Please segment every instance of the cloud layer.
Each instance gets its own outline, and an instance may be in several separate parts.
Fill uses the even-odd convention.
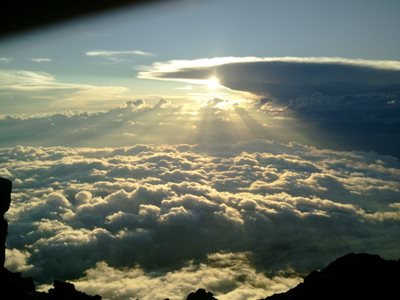
[[[221,295],[242,291],[258,297],[263,290],[269,294],[268,287],[254,282],[253,275],[263,281],[274,280],[280,271],[292,268],[298,272],[306,272],[322,266],[336,257],[348,252],[375,252],[387,258],[398,258],[400,208],[399,161],[393,158],[360,152],[339,152],[314,148],[293,143],[285,144],[268,141],[255,141],[223,147],[209,147],[190,145],[142,145],[120,148],[17,147],[0,149],[0,174],[14,181],[13,204],[7,215],[10,225],[7,243],[9,260],[22,262],[28,273],[43,282],[56,278],[67,279],[81,278],[79,282],[89,290],[101,285],[103,274],[108,273],[110,279],[122,277],[128,281],[143,280],[145,286],[165,286],[164,279],[173,286],[180,282],[176,278],[189,271],[188,280],[216,272],[215,263],[209,258],[229,254],[232,261],[241,256],[242,262],[232,275],[250,274],[236,285],[229,285],[229,274],[225,288],[221,282],[215,284],[215,290]],[[116,286],[103,286],[104,294],[112,296]],[[152,295],[150,289],[142,288],[136,295]],[[232,268],[228,259],[227,266],[220,266],[221,270]],[[130,269],[123,276],[120,270]],[[243,273],[240,268],[252,269]]]

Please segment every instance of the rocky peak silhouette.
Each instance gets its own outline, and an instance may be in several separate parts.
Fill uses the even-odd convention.
[[[310,300],[357,299],[400,299],[399,285],[400,281],[400,261],[389,260],[385,260],[377,255],[364,253],[358,254],[351,253],[337,259],[321,271],[314,271],[304,278],[304,282],[285,293],[275,295],[265,298],[265,300],[300,300],[305,299]]]
[[[188,295],[186,299],[187,300],[216,300],[218,299],[214,298],[212,293],[207,291],[203,289],[199,289],[195,292],[193,292]]]
[[[4,178],[0,178],[0,211],[1,215],[0,226],[0,261],[2,272],[4,268],[5,258],[5,244],[8,231],[8,221],[4,218],[4,214],[8,211],[11,202],[11,198],[12,182]]]

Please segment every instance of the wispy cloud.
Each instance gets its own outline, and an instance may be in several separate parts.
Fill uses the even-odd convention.
[[[139,50],[125,51],[117,51],[99,50],[93,50],[95,51],[90,51],[86,52],[86,55],[89,56],[107,56],[105,57],[111,56],[115,56],[132,55],[149,56],[153,56],[154,54],[152,53]]]
[[[126,60],[121,57],[136,56],[154,56],[154,54],[152,53],[140,50],[120,51],[99,50],[94,50],[90,51],[87,51],[86,54],[87,56],[96,57],[102,57],[107,59],[113,62],[120,62]]]
[[[4,70],[0,72],[0,94],[10,94],[25,99],[46,99],[53,102],[59,102],[68,101],[69,105],[74,102],[83,104],[89,101],[98,100],[104,100],[119,99],[125,97],[124,93],[128,90],[126,87],[118,86],[104,86],[79,83],[72,83],[62,82],[58,80],[51,74],[43,72],[36,72],[24,70]]]
[[[37,58],[28,58],[28,60],[33,62],[40,63],[47,62],[51,62],[54,60],[50,58],[39,57]]]
[[[24,70],[9,70],[5,71],[0,71],[0,77],[1,81],[0,86],[0,90],[12,90],[16,91],[21,90],[29,91],[44,90],[71,89],[81,89],[96,88],[100,88],[99,86],[77,83],[64,83],[59,81],[52,75],[48,73],[44,72],[36,72]]]
[[[176,88],[174,89],[181,90],[192,90],[193,88],[193,86],[191,85],[184,85],[186,86]]]
[[[10,63],[13,59],[14,58],[8,57],[0,57],[0,63]]]

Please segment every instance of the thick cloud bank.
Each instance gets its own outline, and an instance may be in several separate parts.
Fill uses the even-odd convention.
[[[330,136],[330,139],[346,144],[353,145],[356,149],[371,150],[400,157],[400,114],[400,61],[385,61],[337,58],[289,57],[266,58],[250,57],[224,57],[208,59],[186,60],[177,60],[155,63],[138,74],[140,78],[194,82],[200,82],[213,76],[218,77],[221,84],[232,89],[249,92],[261,96],[260,105],[273,103],[295,113],[298,119],[307,121],[313,128]]]
[[[215,76],[219,78],[220,83],[233,89],[246,91],[272,98],[287,104],[291,99],[295,99],[300,96],[312,95],[318,93],[331,96],[353,95],[363,93],[373,93],[399,91],[400,87],[400,61],[382,61],[335,58],[315,58],[311,57],[305,58],[296,57],[268,58],[246,57],[241,58],[229,57],[222,58],[187,60],[175,60],[162,63],[154,63],[153,66],[139,73],[140,78],[176,80],[189,82],[208,78]]]
[[[43,283],[53,278],[68,279],[80,278],[78,287],[88,291],[99,288],[106,297],[125,299],[130,292],[132,297],[152,295],[151,289],[169,291],[175,289],[187,293],[187,287],[201,277],[205,286],[221,297],[230,293],[246,293],[250,299],[295,285],[298,279],[278,274],[291,268],[298,272],[306,272],[324,265],[338,256],[350,252],[374,252],[386,258],[398,258],[400,254],[398,244],[400,237],[400,163],[396,158],[363,152],[340,152],[309,147],[294,143],[286,144],[262,140],[215,148],[191,145],[142,145],[120,148],[17,147],[0,149],[0,174],[14,181],[13,205],[7,215],[10,221],[7,258],[9,266],[17,266]],[[138,287],[117,292],[119,279],[123,282],[134,283]],[[224,279],[212,280],[218,270],[228,271]],[[105,274],[113,284],[104,284]],[[241,299],[238,295],[226,298]]]

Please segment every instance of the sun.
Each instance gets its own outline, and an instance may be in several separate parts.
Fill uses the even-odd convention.
[[[214,90],[220,87],[220,82],[218,78],[214,76],[212,77],[211,77],[205,81],[206,83],[207,88],[213,90]]]

